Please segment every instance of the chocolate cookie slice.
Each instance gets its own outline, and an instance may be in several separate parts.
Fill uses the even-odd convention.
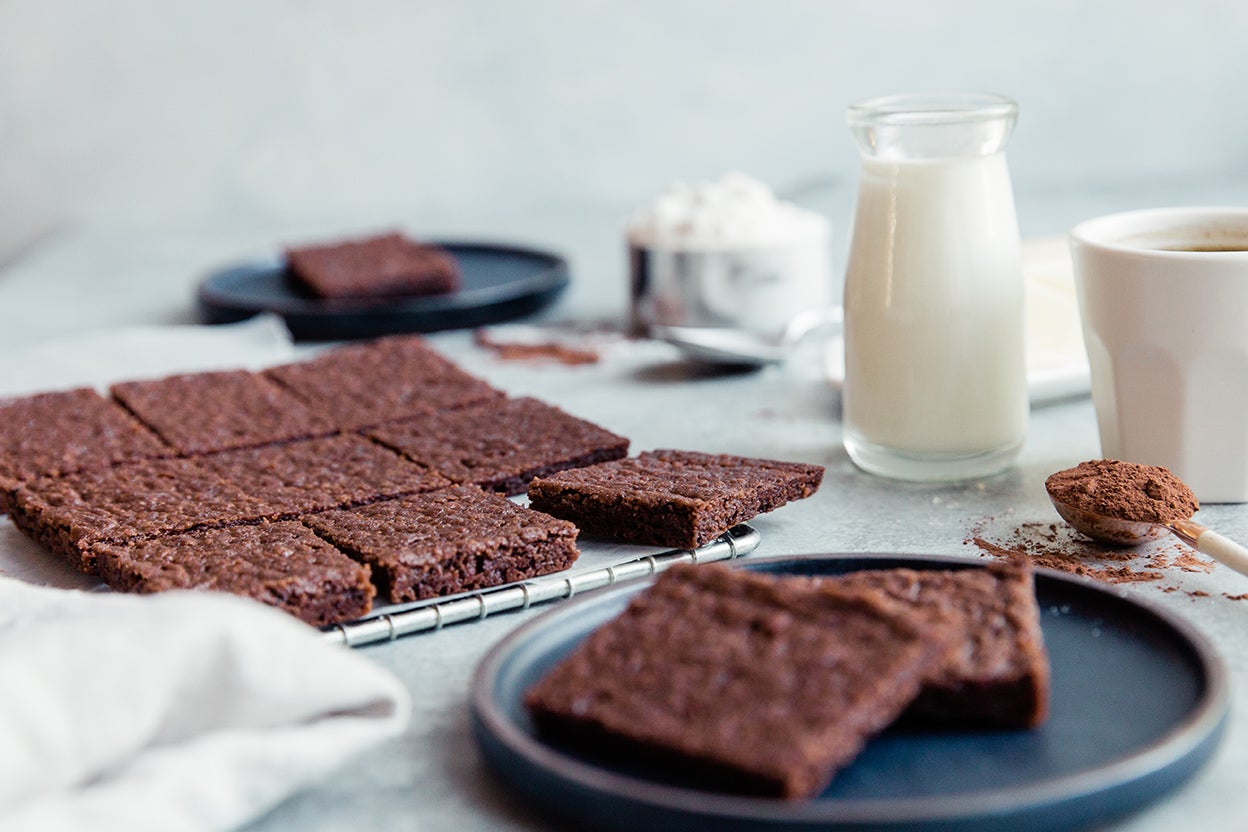
[[[121,591],[147,593],[183,589],[218,591],[248,597],[281,609],[310,624],[320,626],[357,618],[369,611],[376,591],[369,580],[369,568],[352,560],[296,521],[231,526],[135,541],[96,544],[91,548],[100,575],[110,587]]]
[[[889,725],[909,705],[949,645],[950,632],[877,590],[818,585],[803,579],[779,578],[713,565],[673,567],[630,603],[622,614],[593,633],[525,694],[525,704],[540,730],[556,740],[609,749],[659,765],[672,766],[706,786],[743,793],[800,798],[819,793],[838,769],[854,758],[869,737]]]
[[[433,490],[451,485],[446,478],[358,435],[340,435],[224,452],[198,457],[202,466],[249,493],[264,495],[264,499],[284,515],[291,516],[335,508],[345,508],[389,498]]]
[[[295,247],[286,249],[287,268],[290,275],[312,293],[323,298],[364,298],[403,295],[425,295],[452,292],[460,287],[459,269],[453,257],[442,248],[414,241],[399,233],[389,233],[361,239]]]
[[[914,608],[918,615],[933,615],[932,627],[942,620],[952,620],[959,633],[947,655],[930,673],[920,694],[904,715],[909,722],[944,727],[1032,728],[1044,721],[1048,711],[1049,667],[1042,634],[1032,571],[1021,565],[998,564],[986,567],[954,570],[866,570],[826,581],[850,589],[877,589]]]
[[[13,521],[23,531],[88,574],[96,572],[92,544],[187,531],[195,528],[225,526],[260,519],[273,519],[279,512],[263,499],[248,494],[189,459],[159,459],[132,462],[55,477],[39,477],[14,490],[10,508]]]
[[[112,387],[112,395],[170,444],[184,454],[196,454],[325,435],[334,432],[334,427],[326,420],[310,411],[300,400],[262,375],[236,370],[179,375],[157,380],[119,383]]]
[[[352,557],[370,566],[381,597],[391,602],[404,602],[494,586],[565,569],[578,558],[575,526],[521,506],[472,486],[458,486],[437,491],[370,504],[359,508],[315,514],[303,518],[304,523]]]
[[[532,508],[573,522],[585,533],[633,543],[691,549],[709,542],[735,525],[787,503],[814,494],[822,480],[822,466],[736,456],[661,449],[624,459],[537,478],[530,484],[528,492]]]
[[[564,470],[625,457],[630,440],[533,398],[507,399],[392,423],[368,431],[369,436],[457,483],[468,483],[510,495],[522,493],[534,476],[546,476]]]
[[[503,393],[464,371],[429,347],[421,338],[414,336],[397,336],[361,344],[355,344],[330,350],[310,360],[268,369],[265,374],[291,391],[306,404],[341,430],[355,430],[444,410],[460,408],[502,397]]]
[[[172,455],[174,451],[118,404],[104,398],[91,388],[78,389],[0,400],[0,512],[4,511],[4,495],[22,482],[40,475],[57,475],[85,469],[102,467],[128,460]]]

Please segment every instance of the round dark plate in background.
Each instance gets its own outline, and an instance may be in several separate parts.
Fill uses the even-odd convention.
[[[283,257],[229,266],[206,277],[199,286],[198,299],[202,319],[207,323],[231,323],[268,311],[282,316],[296,340],[334,340],[377,337],[390,334],[468,328],[514,319],[536,312],[552,303],[569,284],[569,271],[565,259],[550,252],[514,246],[480,243],[431,241],[452,254],[461,271],[462,289],[448,294],[367,299],[329,300],[313,296],[289,280]]]

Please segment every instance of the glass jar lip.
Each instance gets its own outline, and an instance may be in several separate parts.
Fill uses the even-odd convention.
[[[970,124],[1003,119],[1013,120],[1017,118],[1018,106],[1016,101],[1006,96],[989,93],[919,93],[882,96],[863,100],[848,106],[847,120],[850,127],[880,125],[913,126]]]

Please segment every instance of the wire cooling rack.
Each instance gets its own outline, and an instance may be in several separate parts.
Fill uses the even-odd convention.
[[[758,547],[762,536],[752,527],[742,523],[708,544],[693,550],[672,550],[636,557],[607,565],[572,570],[488,589],[408,604],[380,608],[366,617],[327,628],[324,632],[326,640],[352,647],[389,641],[406,636],[437,631],[447,626],[480,620],[499,613],[526,609],[532,606],[568,599],[583,593],[611,586],[623,580],[654,575],[678,563],[702,563],[727,560],[748,554]]]

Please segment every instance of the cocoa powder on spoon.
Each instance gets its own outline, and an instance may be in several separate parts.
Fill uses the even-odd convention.
[[[1122,520],[1161,524],[1190,518],[1199,508],[1199,503],[1189,488],[1166,468],[1113,460],[1088,460],[1073,468],[1057,472],[1046,479],[1046,489],[1051,496],[1072,507],[1095,514]]]

